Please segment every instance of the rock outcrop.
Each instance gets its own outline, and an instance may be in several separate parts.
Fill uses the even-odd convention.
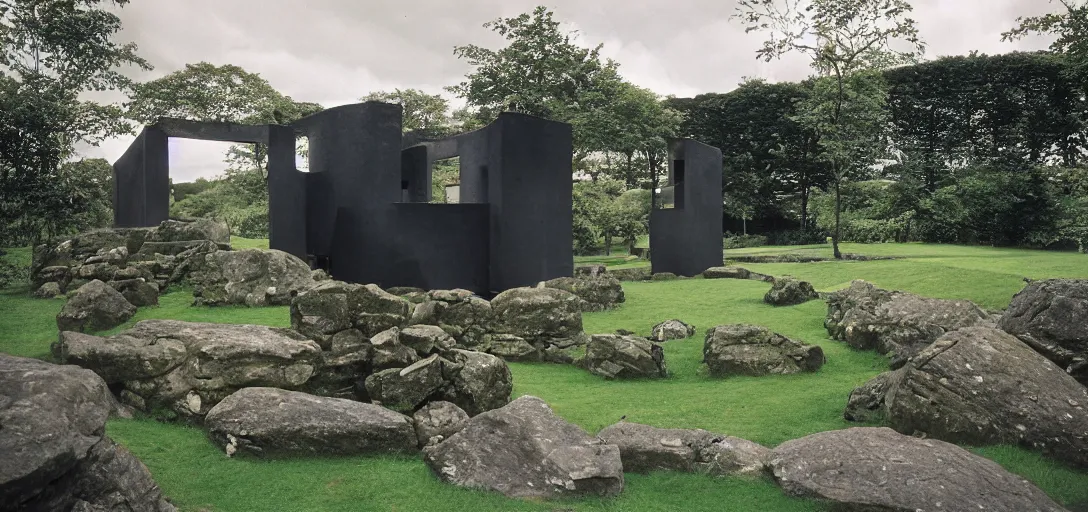
[[[828,300],[828,309],[825,326],[833,339],[843,341],[855,348],[863,350],[875,350],[879,353],[893,356],[893,368],[900,366],[910,357],[945,333],[970,326],[991,324],[992,320],[987,313],[969,301],[934,299],[907,293],[880,289],[865,281],[856,280],[847,288],[832,294]]]
[[[453,337],[459,347],[474,350],[486,350],[492,331],[493,316],[491,303],[466,290],[435,290],[426,293],[422,302],[416,306],[411,316],[411,324],[424,324],[438,326]]]
[[[672,319],[656,324],[651,330],[651,339],[660,342],[690,338],[696,334],[696,327],[677,319]]]
[[[610,334],[593,335],[586,349],[585,366],[590,372],[608,379],[655,378],[663,378],[668,376],[663,350],[659,345],[641,337]]]
[[[819,433],[783,443],[774,449],[770,464],[775,478],[786,494],[829,502],[843,510],[927,511],[934,510],[1016,512],[1061,512],[1065,510],[1028,481],[1007,471],[998,464],[954,445],[933,439],[923,439],[902,435],[889,428],[865,428],[861,427]]]
[[[442,481],[463,487],[500,492],[508,497],[549,499],[582,496],[616,496],[624,489],[623,468],[619,449],[614,445],[606,444],[555,415],[547,404],[535,397],[523,396],[503,407],[477,415],[467,422],[463,429],[442,442],[424,449],[425,461]]]
[[[121,399],[129,405],[147,411],[164,408],[186,418],[200,419],[223,398],[244,387],[261,386],[296,389],[304,385],[318,370],[321,363],[321,349],[316,343],[291,330],[251,325],[197,323],[167,320],[144,320],[117,335],[102,337],[64,331],[52,349],[59,360],[93,370],[109,384],[119,386]]]
[[[240,390],[225,398],[209,411],[205,419],[205,426],[211,439],[231,456],[239,452],[261,456],[336,455],[364,455],[411,452],[417,450],[417,440],[411,419],[381,406],[337,398],[320,397],[299,392],[265,387],[248,387]]]
[[[620,280],[603,273],[595,276],[583,275],[572,277],[562,277],[544,282],[544,287],[562,290],[575,295],[581,300],[580,305],[581,311],[586,312],[604,311],[612,309],[625,302],[625,296]]]
[[[121,293],[105,283],[96,279],[82,286],[70,297],[56,317],[56,322],[59,330],[64,331],[91,332],[106,330],[119,326],[134,316],[137,308],[129,302]]]
[[[1054,279],[1033,282],[1014,296],[1007,310],[998,323],[999,327],[1008,332],[1063,368],[1081,383],[1088,386],[1088,320],[1088,280]]]
[[[822,349],[818,346],[805,344],[788,338],[763,327],[745,324],[718,325],[708,331],[705,338],[703,353],[710,375],[718,377],[733,375],[758,376],[776,374],[789,374],[803,372],[815,372],[824,364],[825,360]]]
[[[91,371],[68,365],[56,365],[37,360],[0,354],[0,452],[3,456],[0,466],[0,509],[36,511],[71,510],[83,511],[118,510],[172,512],[176,509],[167,502],[145,466],[124,448],[117,445],[104,434],[106,421],[116,405],[104,381]]]
[[[564,352],[575,347],[584,346],[588,341],[588,336],[583,332],[580,299],[571,293],[559,289],[539,288],[515,288],[502,292],[491,301],[493,317],[492,331],[497,334],[516,336],[536,349],[542,361],[570,362],[572,357]]]
[[[468,414],[451,402],[439,401],[429,403],[414,413],[413,418],[415,430],[420,447],[438,443],[462,430],[469,420]]]
[[[1011,335],[995,328],[973,327],[946,334],[894,372],[883,374],[853,393],[846,415],[848,419],[874,414],[885,416],[890,426],[905,434],[924,433],[929,437],[951,442],[975,445],[1000,444],[1020,444],[1080,467],[1088,466],[1088,390],[1059,367]]]
[[[315,286],[309,265],[297,257],[282,251],[274,250],[247,249],[236,251],[218,251],[204,255],[202,260],[193,261],[188,280],[193,284],[194,305],[237,305],[258,306],[289,305],[294,296]]]
[[[771,450],[756,443],[738,438],[716,434],[702,429],[664,429],[636,423],[620,422],[602,430],[597,436],[606,443],[619,446],[624,472],[647,473],[661,470],[700,473],[716,476],[757,475],[762,473],[770,459]]]
[[[777,306],[788,306],[801,304],[819,298],[818,294],[810,283],[787,277],[783,278],[776,278],[771,289],[766,293],[763,299],[765,303]]]
[[[52,283],[46,290],[60,289],[60,293],[67,293],[95,279],[114,285],[114,281],[141,279],[158,286],[160,292],[165,290],[169,284],[187,278],[188,261],[191,257],[221,250],[229,250],[229,233],[225,224],[206,219],[188,221],[168,220],[156,227],[99,229],[73,236],[58,238],[35,247],[31,269],[33,286],[39,289]]]

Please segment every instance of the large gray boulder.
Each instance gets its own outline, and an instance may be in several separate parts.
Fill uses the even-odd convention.
[[[995,328],[973,327],[946,334],[894,372],[880,376],[873,382],[855,391],[847,416],[862,416],[858,411],[881,411],[892,428],[907,434],[921,432],[930,437],[950,442],[978,445],[995,444],[1021,444],[1077,466],[1088,468],[1088,390],[1060,368],[1011,335]],[[883,404],[879,403],[880,389],[884,389]]]
[[[661,342],[689,338],[695,335],[696,329],[694,325],[691,325],[677,319],[672,319],[656,324],[651,330],[651,338],[655,341]]]
[[[203,218],[185,220],[171,219],[164,221],[148,234],[146,241],[151,242],[174,242],[206,240],[221,244],[230,244],[230,234],[229,227],[224,223],[218,220]]]
[[[1088,386],[1088,320],[1088,280],[1054,279],[1033,282],[1014,296],[1008,308],[999,321],[999,327],[1015,336],[1052,361],[1062,367],[1082,384]]]
[[[515,288],[502,292],[491,301],[491,306],[494,320],[493,329],[495,333],[517,336],[535,347],[542,353],[584,345],[588,342],[588,336],[583,332],[580,299],[574,294],[554,288],[539,287],[535,288]]]
[[[752,274],[749,270],[741,267],[729,266],[725,266],[723,267],[714,267],[706,269],[702,274],[705,279],[750,279]]]
[[[116,335],[103,337],[63,331],[53,349],[55,355],[63,361],[93,370],[111,385],[119,385],[122,400],[139,409],[149,411],[160,407],[169,409],[186,418],[199,419],[225,397],[244,387],[261,386],[296,389],[304,385],[317,371],[321,362],[321,351],[318,345],[291,330],[252,325],[199,323],[165,320],[145,320]]]
[[[438,444],[424,448],[425,461],[441,480],[458,486],[499,492],[509,497],[549,499],[582,496],[616,496],[623,490],[623,468],[619,449],[591,436],[580,428],[561,419],[539,398],[524,395],[504,407],[475,416],[462,430]]]
[[[0,354],[0,451],[3,455],[0,465],[0,509],[36,511],[71,510],[131,510],[164,512],[176,510],[165,499],[146,468],[125,449],[116,445],[104,434],[106,421],[116,405],[105,382],[91,371],[68,365],[56,365],[37,360]]]
[[[416,434],[420,447],[432,444],[436,444],[462,430],[469,420],[468,414],[451,402],[439,401],[429,403],[414,413],[413,418]]]
[[[203,259],[189,275],[189,281],[193,284],[194,305],[241,305],[256,306],[289,305],[296,294],[315,286],[309,265],[293,255],[277,250],[246,249],[237,251],[218,251],[204,255]]]
[[[502,407],[509,403],[513,387],[512,375],[507,364],[500,357],[480,352],[455,349],[449,354],[451,362],[457,365],[457,371],[452,375],[451,384],[443,393],[444,399],[459,406],[471,416],[475,416],[484,412]]]
[[[890,511],[903,512],[928,511],[1059,512],[1065,510],[1028,481],[1007,471],[996,463],[954,445],[933,439],[923,439],[902,435],[889,428],[852,428],[819,433],[783,443],[774,449],[770,464],[775,479],[788,495],[831,502],[837,510],[860,511]]]
[[[575,295],[583,301],[579,304],[583,312],[603,311],[613,309],[625,301],[625,295],[620,280],[603,273],[594,276],[586,275],[578,275],[574,277],[561,277],[544,282],[544,287],[562,290]]]
[[[153,306],[158,304],[159,290],[159,286],[156,282],[141,278],[126,279],[117,281],[112,281],[107,284],[122,294],[123,297],[131,304],[136,307],[140,307]]]
[[[822,349],[818,346],[805,344],[791,339],[760,326],[745,324],[718,325],[708,331],[705,338],[703,353],[710,375],[716,377],[738,375],[758,376],[776,374],[787,374],[818,371],[825,361]]]
[[[854,280],[849,287],[832,294],[828,300],[828,309],[825,326],[832,338],[848,343],[852,347],[863,350],[875,350],[879,353],[894,356],[894,367],[898,367],[910,357],[945,333],[964,328],[993,322],[988,314],[970,301],[934,299],[903,292],[883,290],[865,281]]]
[[[364,337],[369,338],[394,327],[405,327],[408,323],[411,311],[411,303],[404,299],[388,293],[375,285],[362,285],[329,280],[317,283],[311,288],[300,293],[291,300],[291,325],[293,329],[314,340],[327,349],[333,335],[351,329],[358,330]]]
[[[663,378],[668,376],[662,348],[657,344],[638,336],[624,336],[613,334],[599,334],[592,336],[586,350],[584,364],[590,372],[608,379],[653,378]]]
[[[621,422],[603,429],[597,436],[606,443],[619,446],[624,472],[649,473],[660,470],[703,473],[713,476],[759,475],[763,472],[770,458],[771,450],[756,443],[738,438],[716,434],[702,429],[664,429],[636,423]]]
[[[365,384],[369,397],[376,403],[396,411],[410,414],[427,402],[428,398],[432,397],[450,384],[448,376],[452,371],[450,362],[440,357],[436,354],[403,368],[386,369],[373,374],[366,378]]]
[[[453,337],[459,347],[475,350],[485,349],[491,333],[493,316],[491,303],[466,290],[435,290],[426,293],[421,303],[417,305],[412,313],[410,324],[415,325],[432,325],[437,326]]]
[[[785,306],[801,304],[819,298],[818,294],[810,283],[787,277],[775,279],[771,289],[764,296],[764,302],[775,306]]]
[[[129,320],[136,312],[136,308],[119,292],[105,283],[96,279],[82,286],[70,297],[56,317],[56,322],[59,330],[64,331],[92,332],[111,329],[120,325]]]
[[[230,455],[240,452],[261,456],[334,455],[363,455],[412,452],[416,450],[417,441],[411,418],[379,406],[350,400],[315,396],[300,392],[264,387],[248,387],[240,390],[225,398],[209,411],[205,419],[205,426],[211,439]]]

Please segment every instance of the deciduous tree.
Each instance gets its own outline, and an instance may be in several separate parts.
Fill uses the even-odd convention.
[[[925,51],[915,21],[908,17],[913,8],[906,0],[739,0],[736,17],[746,25],[746,31],[760,31],[768,34],[763,46],[757,52],[757,56],[769,61],[791,52],[807,55],[822,80],[817,81],[812,98],[807,102],[806,113],[797,117],[802,124],[818,131],[824,157],[829,164],[836,198],[836,225],[833,240],[835,257],[842,258],[839,248],[842,183],[854,173],[867,167],[872,162],[853,159],[864,143],[872,141],[872,136],[862,131],[873,127],[880,114],[869,109],[878,107],[882,110],[883,97],[869,96],[880,94],[879,77],[867,72],[915,61]],[[899,49],[899,43],[908,49]]]

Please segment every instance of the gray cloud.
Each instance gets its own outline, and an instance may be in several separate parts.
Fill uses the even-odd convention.
[[[482,27],[483,22],[532,10],[539,0],[313,0],[303,3],[280,0],[136,0],[118,11],[124,24],[121,40],[137,42],[141,54],[156,67],[151,73],[132,71],[133,79],[153,79],[198,61],[235,64],[266,77],[275,88],[297,100],[318,102],[327,107],[349,103],[371,91],[412,87],[443,94],[442,86],[458,83],[470,68],[453,56],[454,45],[475,44],[497,48],[503,41]],[[795,55],[767,64],[754,58],[762,38],[757,34],[745,34],[741,25],[728,19],[735,9],[735,0],[552,0],[546,3],[558,18],[579,31],[584,45],[604,44],[603,53],[621,63],[621,71],[628,80],[662,94],[688,95],[732,90],[744,77],[762,77],[772,81],[797,80],[809,75],[807,59]],[[991,54],[1045,48],[1050,42],[1042,37],[1004,44],[999,34],[1012,27],[1016,16],[1039,14],[1055,7],[1039,0],[915,0],[915,16],[932,56],[964,54],[974,50]],[[176,182],[220,173],[224,144],[172,141],[171,169]],[[82,152],[87,155],[116,160],[132,140],[123,136]]]

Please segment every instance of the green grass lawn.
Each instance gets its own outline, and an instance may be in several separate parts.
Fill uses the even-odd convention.
[[[665,427],[703,428],[772,445],[820,431],[849,427],[841,415],[850,390],[888,367],[885,359],[869,352],[860,352],[827,338],[822,322],[826,306],[817,300],[800,306],[776,308],[760,302],[769,285],[756,281],[691,279],[678,281],[623,283],[628,301],[616,311],[585,314],[585,331],[596,334],[623,328],[645,333],[657,322],[675,317],[698,326],[696,338],[665,343],[664,347],[671,378],[661,381],[608,382],[571,366],[511,363],[515,396],[529,394],[543,398],[562,416],[593,433],[627,415],[627,420]],[[784,511],[827,510],[820,504],[784,496],[771,479],[715,478],[684,474],[628,475],[624,494],[615,499],[554,503],[513,501],[494,494],[469,491],[440,483],[417,458],[348,458],[269,461],[227,458],[196,429],[148,420],[112,420],[107,431],[142,459],[165,491],[183,511],[315,510],[434,511],[548,511],[569,509],[583,511]],[[1088,256],[1073,254],[958,247],[888,244],[844,247],[847,252],[904,256],[892,261],[744,265],[760,272],[797,275],[829,290],[857,278],[932,296],[967,298],[993,308],[1003,307],[1022,284],[1022,277],[1088,276]],[[756,323],[824,348],[828,363],[816,374],[751,378],[710,379],[701,365],[702,333],[711,326],[733,322]],[[30,299],[25,288],[0,293],[0,351],[43,358],[57,335],[53,318],[62,302]],[[1020,448],[999,446],[975,450],[1036,483],[1051,496],[1068,505],[1088,502],[1088,473],[1073,471]],[[196,321],[289,325],[287,308],[192,308],[189,292],[177,289],[161,297],[159,307],[140,310],[136,318],[172,318]],[[770,252],[797,248],[757,248]],[[801,250],[824,251],[821,246]]]

